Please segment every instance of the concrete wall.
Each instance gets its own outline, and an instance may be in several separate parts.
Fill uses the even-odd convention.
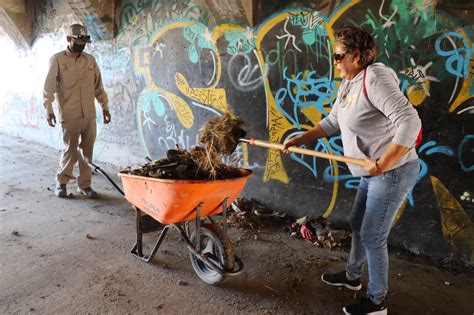
[[[401,80],[400,87],[418,110],[424,126],[423,144],[418,149],[423,166],[416,186],[400,210],[390,241],[414,252],[445,258],[455,258],[474,265],[474,203],[473,178],[474,110],[473,93],[474,58],[472,54],[473,28],[473,7],[456,1],[434,3],[429,1],[301,1],[299,7],[289,7],[273,1],[208,1],[173,0],[167,1],[116,1],[105,6],[104,1],[44,0],[33,6],[35,39],[29,49],[22,48],[10,37],[12,24],[1,23],[0,62],[3,73],[0,84],[0,129],[59,149],[61,145],[60,129],[47,127],[41,100],[42,87],[49,56],[66,46],[63,26],[79,20],[85,22],[96,41],[86,49],[95,56],[101,68],[110,100],[113,122],[106,127],[98,120],[99,129],[95,160],[111,162],[121,167],[143,161],[143,156],[162,157],[168,148],[197,146],[196,133],[204,122],[230,109],[246,121],[249,133],[255,138],[282,143],[288,136],[305,131],[327,115],[334,101],[340,80],[332,63],[331,48],[335,29],[346,23],[362,26],[375,35],[379,49],[378,59],[396,69]],[[298,216],[309,214],[314,217],[324,215],[335,221],[346,222],[358,179],[351,176],[344,164],[300,155],[285,156],[277,152],[243,145],[229,160],[237,160],[241,166],[251,168],[255,174],[243,194],[258,199],[270,207]],[[342,155],[340,136],[318,142],[309,148]]]

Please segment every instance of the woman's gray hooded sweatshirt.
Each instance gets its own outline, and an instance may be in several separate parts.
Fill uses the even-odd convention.
[[[392,142],[411,149],[394,165],[390,169],[396,168],[418,158],[415,148],[415,142],[421,127],[421,123],[417,112],[400,90],[399,81],[395,72],[390,68],[381,63],[375,63],[368,66],[365,81],[369,101],[365,95],[363,86],[364,70],[351,80],[343,80],[340,86],[335,103],[329,115],[320,122],[321,127],[330,136],[340,131],[344,150],[344,156],[365,159],[379,159]],[[365,176],[369,175],[363,168],[352,164],[347,164],[353,176]]]

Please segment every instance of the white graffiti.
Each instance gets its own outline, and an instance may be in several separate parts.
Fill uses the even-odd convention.
[[[149,116],[147,112],[144,111],[143,114],[144,112],[144,118],[145,118],[143,122],[142,126],[147,126],[150,131],[151,131],[151,124],[156,125],[156,122],[152,120]]]
[[[216,63],[215,56],[213,50],[210,50],[210,53],[212,57],[213,63],[213,74],[211,78],[207,84],[209,86],[214,81],[216,73]]]
[[[222,114],[216,110],[202,104],[192,101],[192,103],[193,105],[207,110],[212,112],[218,116],[221,116]]]
[[[166,136],[162,136],[158,138],[158,142],[160,146],[164,146],[167,150],[179,148],[180,149],[188,149],[192,146],[196,146],[198,142],[198,137],[197,133],[193,143],[188,134],[186,134],[182,128],[178,131],[175,124],[169,119],[168,115],[165,115],[165,130]]]
[[[410,58],[410,61],[413,67],[408,73],[404,73],[411,78],[415,80],[415,84],[412,85],[407,88],[407,94],[413,93],[412,92],[417,89],[423,89],[424,93],[428,96],[430,95],[427,85],[423,84],[425,81],[438,82],[440,81],[437,78],[427,75],[427,71],[431,66],[434,62],[429,62],[424,66],[416,65],[416,64],[413,58]]]
[[[241,91],[251,91],[256,89],[263,84],[263,78],[260,71],[258,61],[254,65],[251,59],[248,55],[243,53],[239,53],[232,56],[228,64],[228,71],[231,82],[235,88]],[[240,69],[237,73],[235,69]],[[236,73],[237,78],[234,77]],[[241,64],[243,59],[243,65]]]
[[[288,18],[285,22],[283,29],[284,29],[285,33],[286,34],[281,36],[277,35],[276,34],[277,39],[282,39],[286,38],[286,41],[284,47],[286,49],[289,42],[291,39],[292,45],[298,52],[302,52],[302,51],[296,44],[296,36],[292,34],[291,35],[287,29],[287,25],[289,21],[289,19]]]
[[[161,49],[162,47],[166,47],[166,45],[162,43],[160,43],[156,45],[155,48],[153,55],[154,58],[154,55],[158,52],[160,53],[160,57],[162,60],[163,56],[163,53]]]

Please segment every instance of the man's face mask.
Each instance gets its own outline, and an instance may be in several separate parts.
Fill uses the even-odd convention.
[[[86,43],[90,43],[90,36],[88,35],[72,35],[70,41],[70,48],[72,51],[76,53],[80,53],[84,50],[85,46]]]
[[[85,44],[79,44],[73,41],[71,46],[70,47],[73,52],[80,53],[84,50],[85,46]]]

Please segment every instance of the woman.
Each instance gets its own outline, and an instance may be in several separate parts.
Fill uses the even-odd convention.
[[[321,278],[323,282],[335,286],[342,286],[354,290],[360,290],[362,286],[360,280],[366,261],[368,265],[368,278],[367,297],[343,308],[345,314],[387,314],[385,302],[388,287],[388,259],[387,240],[391,226],[397,211],[415,183],[419,170],[419,162],[414,145],[421,127],[421,123],[416,111],[399,89],[397,76],[392,69],[380,63],[374,63],[375,53],[375,44],[371,35],[362,29],[351,26],[346,26],[337,32],[334,57],[334,62],[343,80],[339,88],[336,100],[330,114],[317,125],[301,135],[286,142],[283,151],[288,154],[288,147],[312,143],[318,139],[340,132],[345,155],[365,159],[365,167],[348,165],[352,175],[361,177],[350,217],[350,224],[353,232],[351,250],[345,271],[333,274],[323,274]]]

